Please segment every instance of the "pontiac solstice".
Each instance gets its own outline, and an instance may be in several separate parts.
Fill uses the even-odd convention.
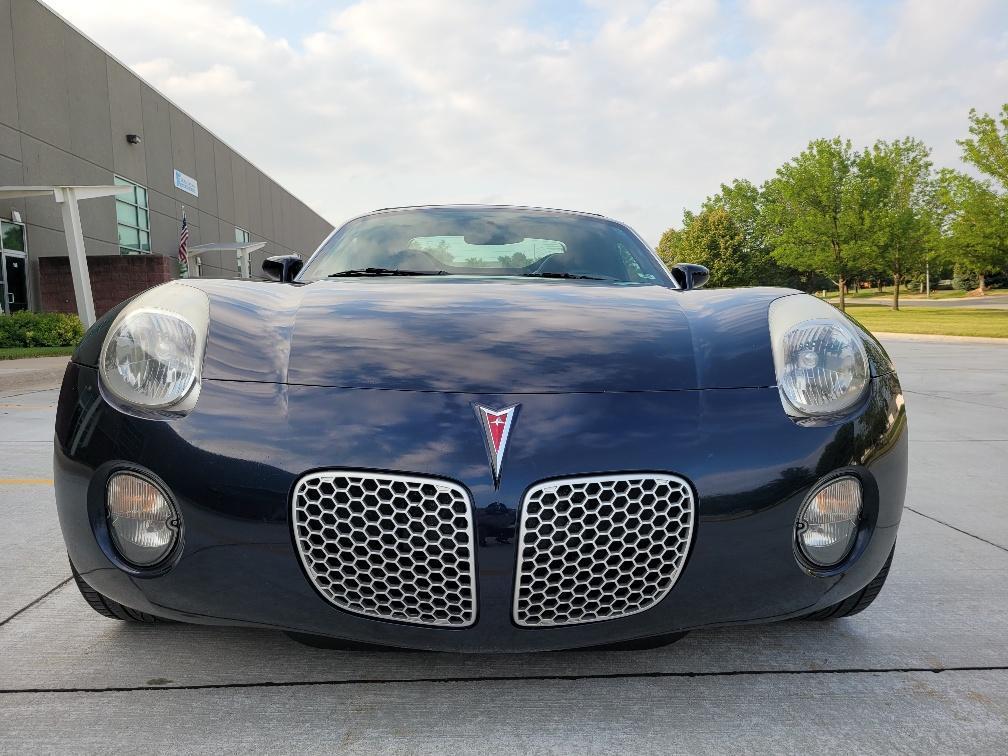
[[[67,368],[58,405],[54,467],[59,518],[76,582],[89,605],[108,617],[137,622],[173,621],[280,629],[310,644],[349,648],[371,646],[467,651],[521,651],[595,647],[636,648],[670,642],[690,630],[728,624],[845,617],[865,609],[880,591],[892,560],[907,478],[906,417],[899,383],[888,356],[872,336],[825,301],[786,288],[702,289],[708,271],[688,263],[666,267],[630,227],[590,214],[514,207],[450,206],[384,210],[351,220],[332,233],[304,265],[297,257],[268,258],[262,267],[271,281],[182,279],[150,289],[109,311],[89,330]]]

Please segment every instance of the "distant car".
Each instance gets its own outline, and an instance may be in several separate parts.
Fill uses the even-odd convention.
[[[691,264],[666,268],[630,227],[595,215],[528,208],[452,206],[385,210],[351,220],[334,232],[303,267],[297,258],[270,258],[263,268],[278,281],[182,280],[153,288],[110,311],[88,332],[65,373],[56,422],[55,479],[60,521],[78,587],[91,606],[108,617],[140,622],[176,621],[282,629],[309,643],[339,647],[379,646],[462,651],[521,651],[584,647],[635,648],[670,642],[690,629],[798,618],[824,619],[854,614],[870,604],[886,580],[902,509],[907,474],[906,417],[894,367],[875,339],[825,301],[786,289],[702,290],[707,270]]]

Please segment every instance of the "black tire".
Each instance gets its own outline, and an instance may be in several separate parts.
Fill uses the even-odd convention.
[[[847,617],[855,615],[866,609],[877,597],[886,581],[894,555],[895,545],[881,570],[871,582],[860,591],[842,601],[807,615],[797,618],[802,621],[825,621]]]
[[[105,596],[86,583],[71,562],[70,564],[74,581],[83,598],[94,611],[108,618],[129,622],[146,624],[163,623],[170,623],[171,621],[143,612],[129,608]]]

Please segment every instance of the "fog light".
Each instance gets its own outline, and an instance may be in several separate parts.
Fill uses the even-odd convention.
[[[144,478],[131,473],[119,472],[109,478],[107,490],[107,517],[110,531],[115,548],[126,561],[137,566],[152,566],[166,558],[175,545],[178,537],[179,521],[173,506],[158,486]]]
[[[825,567],[837,564],[847,556],[855,539],[862,507],[862,490],[860,481],[856,478],[847,476],[834,479],[817,490],[803,506],[799,513],[796,524],[797,543],[803,555],[814,565]]]

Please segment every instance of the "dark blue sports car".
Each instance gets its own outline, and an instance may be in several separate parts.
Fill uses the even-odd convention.
[[[281,629],[310,644],[347,648],[375,646],[468,651],[521,651],[584,647],[635,648],[670,642],[690,629],[795,618],[830,619],[860,612],[879,594],[892,559],[907,477],[907,433],[902,394],[892,364],[875,339],[824,301],[787,289],[702,290],[708,271],[696,265],[665,266],[630,227],[598,216],[542,209],[456,206],[384,210],[352,220],[334,232],[306,264],[294,257],[270,258],[263,266],[272,281],[182,280],[156,287],[113,309],[89,330],[66,371],[56,421],[55,480],[60,520],[76,582],[90,605],[106,616],[142,623],[165,620]]]

